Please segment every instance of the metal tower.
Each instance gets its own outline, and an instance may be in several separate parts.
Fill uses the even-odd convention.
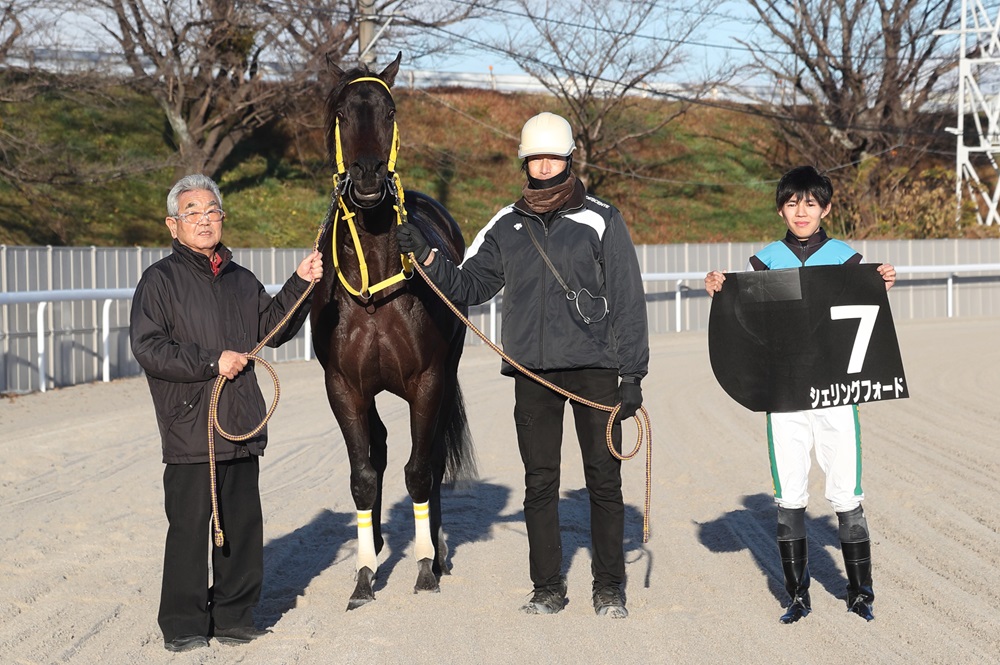
[[[1000,88],[997,84],[996,76],[1000,67],[1000,9],[996,6],[986,8],[982,0],[962,0],[961,29],[953,31],[942,31],[938,34],[958,34],[960,41],[958,108],[957,128],[948,128],[957,135],[956,192],[959,214],[964,193],[975,204],[977,219],[981,225],[1000,224],[998,205],[1000,198],[1000,166],[997,159],[1000,154]],[[975,124],[977,138],[965,136],[967,118]]]

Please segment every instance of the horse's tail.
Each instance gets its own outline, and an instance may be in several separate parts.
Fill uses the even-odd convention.
[[[444,434],[444,443],[446,459],[444,481],[460,486],[478,479],[478,474],[471,433],[469,429],[467,415],[461,388],[456,379],[451,407],[451,413],[447,416]]]

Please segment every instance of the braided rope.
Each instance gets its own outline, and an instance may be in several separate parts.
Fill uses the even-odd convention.
[[[218,403],[223,389],[228,379],[220,374],[216,379],[209,404],[208,433],[208,444],[213,534],[213,540],[216,547],[223,547],[225,540],[219,515],[216,476],[215,435],[216,430],[227,440],[238,442],[247,441],[261,432],[275,411],[280,397],[280,385],[277,374],[270,364],[257,355],[262,349],[288,322],[315,287],[316,281],[312,281],[290,310],[285,315],[246,357],[262,365],[270,375],[273,381],[275,392],[272,404],[261,422],[249,432],[238,435],[229,434],[222,427],[218,419]],[[321,224],[313,247],[314,251],[318,250],[319,242],[325,227]]]
[[[411,252],[410,256],[413,266],[432,290],[461,321],[487,345],[513,367],[529,378],[567,398],[581,404],[610,413],[606,429],[606,443],[611,454],[616,458],[623,461],[630,460],[638,453],[645,439],[646,443],[646,480],[643,521],[643,543],[649,542],[649,522],[651,497],[652,437],[651,422],[646,408],[641,406],[633,417],[638,427],[636,445],[630,453],[622,455],[615,450],[612,435],[613,429],[621,404],[609,406],[594,402],[578,396],[548,381],[527,369],[508,355],[472,323],[442,292],[426,274],[415,256]]]

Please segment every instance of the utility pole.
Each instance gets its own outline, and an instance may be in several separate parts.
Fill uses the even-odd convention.
[[[372,48],[375,34],[374,0],[358,0],[359,16],[359,60],[366,65],[370,65],[375,61],[375,56]]]
[[[387,29],[395,17],[395,13],[391,13],[380,28],[375,32],[376,16],[374,10],[374,0],[359,0],[359,61],[371,67],[375,60],[374,47],[380,37]]]
[[[998,205],[1000,198],[1000,166],[997,159],[1000,154],[1000,92],[997,88],[996,74],[1000,69],[1000,7],[987,8],[977,0],[963,0],[960,30],[941,30],[935,34],[960,35],[959,84],[957,103],[957,127],[947,129],[957,136],[956,181],[957,216],[961,215],[963,193],[975,204],[977,220],[982,225],[1000,224]],[[977,136],[966,138],[966,115],[974,124]],[[993,90],[984,90],[980,82],[990,84]],[[988,11],[995,11],[992,18]]]

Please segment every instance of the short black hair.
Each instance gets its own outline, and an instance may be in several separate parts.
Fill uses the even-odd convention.
[[[784,174],[777,185],[776,194],[776,206],[779,211],[789,199],[795,196],[811,195],[814,200],[824,208],[833,200],[833,186],[829,177],[819,172],[815,167],[806,165],[793,168]]]

